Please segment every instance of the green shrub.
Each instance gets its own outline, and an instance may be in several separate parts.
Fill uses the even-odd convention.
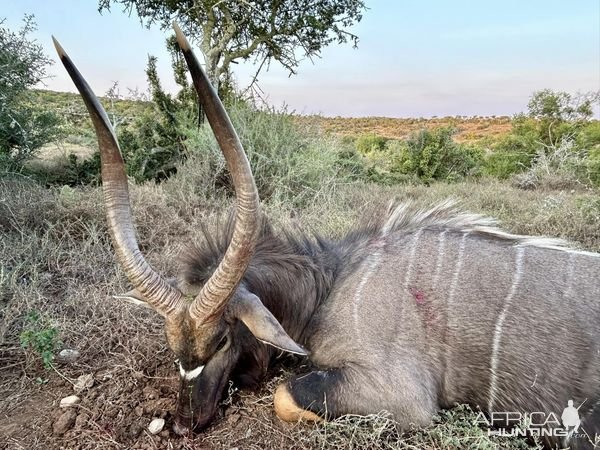
[[[600,147],[600,121],[594,121],[586,124],[582,126],[576,138],[577,146],[591,151],[592,149]]]
[[[54,354],[60,343],[58,339],[58,330],[54,327],[37,311],[31,311],[26,315],[24,325],[20,335],[20,340],[21,346],[34,352],[37,356],[41,358],[45,368],[50,368],[54,359]]]
[[[506,179],[513,175],[524,171],[529,167],[532,157],[521,152],[500,150],[491,152],[485,156],[484,160],[483,171],[484,174],[501,179]]]
[[[339,174],[343,179],[347,179],[350,181],[368,180],[368,170],[363,157],[357,153],[353,146],[351,147],[343,144],[348,143],[342,139],[341,143],[343,147],[337,154],[337,161],[336,163],[339,169]]]
[[[600,146],[597,146],[589,151],[587,160],[586,161],[588,177],[593,184],[600,187]]]
[[[25,16],[22,29],[14,33],[4,25],[4,21],[0,19],[0,91],[0,169],[8,171],[21,170],[25,162],[33,157],[35,153],[42,145],[55,139],[59,133],[59,118],[55,113],[47,110],[33,100],[30,89],[46,76],[46,67],[52,62],[43,52],[42,46],[30,37],[36,28],[33,16]]]
[[[360,159],[355,155],[335,137],[326,135],[313,128],[300,128],[287,111],[265,110],[258,110],[253,106],[244,102],[237,102],[228,106],[229,114],[250,162],[260,196],[264,200],[279,198],[290,200],[298,205],[314,199],[318,192],[332,184],[351,180],[362,173]],[[208,124],[204,124],[200,127],[189,126],[182,129],[189,158],[185,163],[179,166],[178,173],[184,172],[181,176],[196,176],[201,173],[207,179],[212,180],[211,190],[223,188],[232,191],[229,174],[225,166],[224,159]]]
[[[364,134],[358,137],[355,142],[355,145],[358,152],[363,155],[367,155],[371,153],[381,152],[385,149],[388,139],[378,135],[371,133],[367,134]]]
[[[455,181],[470,176],[477,176],[483,153],[481,149],[475,146],[458,144],[452,139],[456,129],[449,127],[443,127],[432,130],[423,130],[410,136],[406,143],[406,150],[401,148],[396,158],[395,168],[402,173],[414,174],[423,181],[428,183],[434,180],[440,180]]]
[[[184,125],[178,123],[177,128],[167,122],[154,111],[150,111],[136,118],[129,126],[121,128],[118,133],[119,142],[127,168],[128,175],[140,182],[147,180],[158,180],[167,178],[176,171],[177,163],[185,159],[185,148],[183,136],[180,130]],[[181,112],[177,116],[186,114]]]

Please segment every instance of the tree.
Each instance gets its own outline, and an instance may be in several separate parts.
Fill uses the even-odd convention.
[[[573,138],[577,131],[593,117],[594,111],[594,105],[598,105],[600,98],[600,92],[589,92],[573,96],[566,92],[558,92],[548,89],[544,89],[533,93],[528,103],[528,116],[538,121],[538,133],[540,141],[548,145],[556,145],[564,138]],[[521,118],[518,122],[525,123]]]
[[[549,89],[544,89],[533,93],[528,103],[528,111],[530,116],[539,119],[563,121],[573,121],[588,120],[593,117],[593,105],[599,101],[600,95],[598,92],[591,92],[577,95],[575,98],[570,94],[566,92],[556,92]]]
[[[280,63],[291,75],[295,74],[300,61],[304,58],[319,56],[322,49],[333,42],[357,44],[359,38],[346,29],[361,20],[365,6],[363,0],[99,0],[99,11],[109,10],[112,3],[121,4],[129,14],[134,10],[146,26],[157,24],[163,29],[169,28],[173,20],[177,21],[181,28],[191,40],[198,44],[205,57],[207,75],[216,88],[230,73],[231,64],[253,58],[258,68],[252,83],[256,81],[258,74],[273,61]]]
[[[22,29],[12,33],[4,24],[4,20],[0,20],[0,167],[11,170],[20,168],[25,161],[32,156],[39,147],[55,138],[58,133],[59,118],[53,113],[42,109],[29,97],[30,89],[46,77],[46,67],[52,62],[43,52],[42,47],[28,36],[35,30],[34,16],[28,15],[24,17]]]

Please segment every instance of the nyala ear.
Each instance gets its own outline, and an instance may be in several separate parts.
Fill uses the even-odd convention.
[[[143,296],[136,288],[122,294],[118,294],[113,296],[113,298],[123,300],[130,303],[134,304],[138,306],[142,306],[151,309],[155,309],[150,305],[148,304],[146,299]],[[178,283],[176,278],[168,278],[167,281],[171,286],[178,287]]]
[[[265,307],[257,296],[249,292],[245,288],[240,287],[230,303],[233,315],[244,323],[256,338],[260,341],[273,346],[281,350],[300,355],[308,355],[308,351],[296,343],[285,331],[281,325],[268,309]]]
[[[138,306],[142,306],[150,309],[154,308],[148,304],[146,300],[138,290],[134,288],[126,293],[114,295],[113,298],[121,300],[134,304]]]

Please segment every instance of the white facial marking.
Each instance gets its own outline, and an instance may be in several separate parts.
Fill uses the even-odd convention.
[[[184,370],[180,362],[179,366],[181,377],[185,380],[191,381],[199,376],[204,368],[204,365],[196,367],[196,368],[190,371],[188,371]]]

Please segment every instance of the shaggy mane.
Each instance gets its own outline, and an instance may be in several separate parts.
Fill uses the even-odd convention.
[[[481,235],[483,237],[492,238],[510,242],[517,246],[525,246],[573,252],[593,256],[600,256],[598,253],[583,251],[575,249],[566,241],[562,239],[512,234],[497,228],[497,220],[480,214],[466,212],[460,208],[458,202],[453,199],[447,199],[428,209],[419,208],[411,200],[398,205],[390,204],[386,213],[377,226],[383,235],[398,231],[411,231],[422,228],[449,228],[461,232],[467,232]]]

